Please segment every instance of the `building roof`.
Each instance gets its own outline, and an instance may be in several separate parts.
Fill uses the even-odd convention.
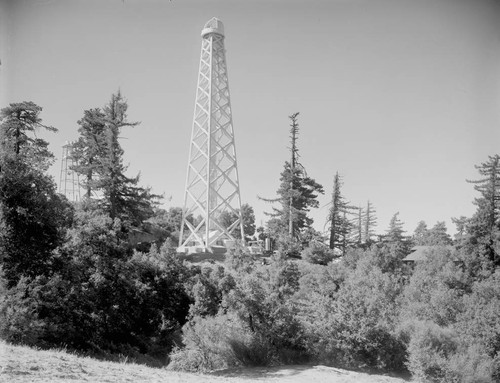
[[[411,253],[402,260],[405,262],[416,262],[425,260],[429,251],[430,250],[434,248],[441,247],[443,246],[438,246],[432,245],[434,246],[415,246],[411,249]],[[445,246],[447,249],[452,250],[454,246]]]

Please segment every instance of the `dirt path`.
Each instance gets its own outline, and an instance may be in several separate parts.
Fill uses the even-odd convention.
[[[45,382],[55,383],[70,382],[74,383],[87,382],[104,382],[201,383],[246,383],[255,382],[295,383],[308,382],[320,383],[324,382],[335,383],[402,383],[406,380],[385,376],[364,374],[323,366],[293,366],[266,368],[244,368],[213,372],[209,374],[195,374],[174,372],[163,369],[151,368],[142,365],[101,361],[90,358],[81,357],[61,351],[49,351],[37,350],[27,347],[13,346],[0,342],[0,382],[10,383]]]

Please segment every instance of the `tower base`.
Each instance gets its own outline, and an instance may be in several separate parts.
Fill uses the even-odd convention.
[[[177,254],[178,253],[185,254],[187,255],[192,254],[212,254],[219,255],[224,254],[227,252],[227,248],[223,246],[212,246],[208,247],[200,246],[181,246],[176,249]]]

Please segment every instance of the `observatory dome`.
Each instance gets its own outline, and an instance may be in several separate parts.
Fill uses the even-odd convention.
[[[218,35],[224,36],[224,27],[222,22],[218,19],[214,17],[208,21],[205,25],[201,33],[202,38],[203,37],[208,34],[213,33],[220,34]]]

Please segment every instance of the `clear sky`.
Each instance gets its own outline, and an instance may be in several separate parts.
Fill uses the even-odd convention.
[[[412,233],[420,219],[432,226],[438,221],[446,221],[450,233],[456,231],[450,217],[469,216],[476,210],[472,203],[476,193],[465,180],[479,177],[473,166],[500,152],[500,2],[493,0],[171,0],[0,0],[0,106],[29,99],[43,107],[42,119],[60,130],[58,134],[43,134],[58,159],[50,171],[58,183],[63,143],[77,138],[77,123],[85,109],[103,106],[118,88],[129,102],[129,120],[142,122],[137,128],[124,129],[122,143],[131,176],[141,172],[141,184],[165,195],[164,207],[182,206],[203,25],[213,16],[223,20],[242,200],[255,208],[258,225],[268,219],[262,214],[271,207],[256,197],[275,197],[284,162],[288,157],[288,116],[298,110],[300,127],[299,146],[301,161],[309,175],[324,186],[326,194],[320,198],[321,208],[312,212],[317,230],[322,230],[326,221],[334,174],[338,171],[344,178],[343,194],[355,205],[372,201],[378,216],[378,232],[384,233],[392,215],[398,211],[408,233]]]

